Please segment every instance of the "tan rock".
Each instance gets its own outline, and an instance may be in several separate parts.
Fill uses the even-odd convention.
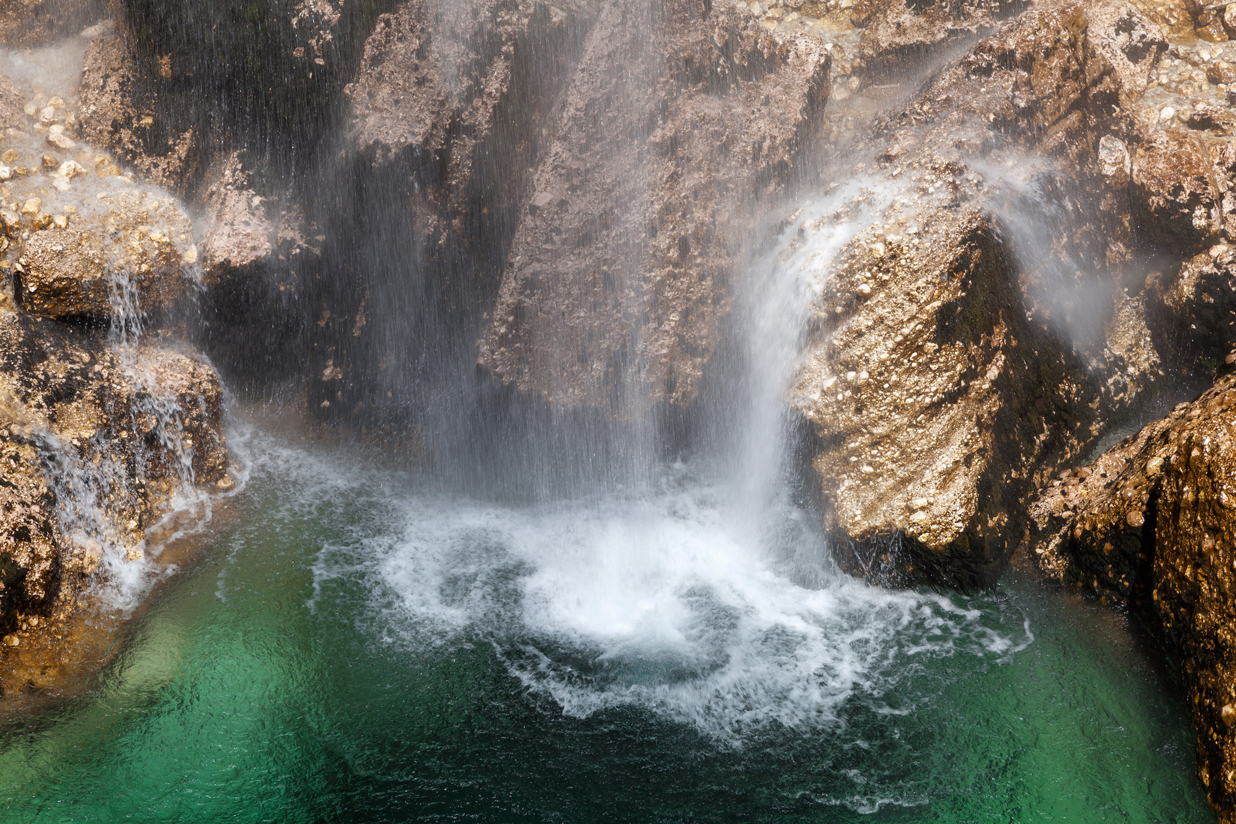
[[[213,370],[196,358],[155,348],[116,353],[51,321],[0,311],[0,507],[0,633],[10,633],[18,642],[34,628],[52,632],[72,615],[89,578],[97,573],[106,552],[115,559],[139,548],[148,528],[168,511],[172,494],[188,485],[214,486],[226,476],[227,452],[222,433],[222,391]],[[65,495],[81,495],[84,489],[108,504],[100,511],[66,506]],[[0,671],[0,678],[9,689],[8,671]],[[174,451],[168,446],[179,441],[185,451]]]
[[[1224,821],[1236,816],[1236,731],[1231,728],[1236,687],[1236,499],[1236,376],[1227,376],[1192,403],[1181,404],[1166,418],[1148,425],[1089,464],[1087,476],[1066,494],[1064,485],[1052,487],[1033,507],[1033,527],[1028,540],[1029,555],[1049,577],[1126,604],[1162,630],[1171,652],[1181,664],[1198,739],[1199,771],[1210,799]]]
[[[481,345],[480,362],[503,382],[543,397],[555,408],[595,408],[622,416],[641,415],[660,401],[685,406],[695,397],[703,369],[718,345],[721,318],[729,311],[729,284],[739,252],[759,209],[783,188],[826,101],[829,58],[818,44],[804,38],[777,40],[741,10],[716,5],[706,19],[691,2],[670,3],[667,22],[650,41],[633,17],[644,14],[637,1],[605,5],[588,38],[545,158],[536,170],[532,192],[512,244],[492,319]],[[637,54],[639,69],[617,74],[611,67]]]
[[[110,318],[115,308],[114,302],[122,291],[136,297],[142,312],[166,308],[183,293],[186,283],[183,259],[193,245],[191,223],[178,204],[171,197],[151,192],[132,191],[114,194],[98,204],[107,204],[78,214],[71,229],[32,232],[24,247],[25,268],[17,298],[27,312],[54,318],[77,316]],[[23,212],[35,211],[35,229],[52,225],[33,198],[23,208]],[[118,290],[118,284],[126,284],[125,290]]]

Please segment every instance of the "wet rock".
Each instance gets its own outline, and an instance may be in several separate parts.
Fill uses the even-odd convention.
[[[218,162],[208,171],[199,198],[199,211],[206,223],[200,250],[203,290],[198,294],[200,344],[234,387],[244,389],[298,362],[297,352],[303,340],[299,332],[303,283],[314,276],[321,252],[321,236],[290,199],[259,195],[259,181],[238,151]]]
[[[1149,278],[1148,294],[1150,315],[1155,332],[1165,346],[1172,346],[1174,361],[1184,369],[1198,353],[1211,364],[1210,368],[1236,344],[1236,249],[1227,243],[1221,243],[1187,260],[1171,275],[1155,275]]]
[[[226,474],[227,452],[222,431],[222,392],[215,372],[202,361],[184,354],[152,348],[116,351],[55,322],[0,311],[0,496],[5,502],[0,527],[0,633],[23,637],[29,615],[52,619],[39,630],[51,632],[71,615],[89,580],[97,574],[106,554],[116,564],[125,556],[140,557],[147,532],[169,509],[172,496],[187,486],[216,484]]]
[[[1016,548],[1028,518],[1024,502],[1062,463],[1074,458],[1161,376],[1161,360],[1145,324],[1144,301],[1116,296],[1093,275],[1125,259],[1119,244],[1132,242],[1127,185],[1136,171],[1127,148],[1140,134],[1132,107],[1146,87],[1145,77],[1166,45],[1148,22],[1125,3],[1034,8],[942,70],[906,109],[878,123],[873,138],[884,143],[868,188],[832,216],[802,223],[791,254],[805,254],[850,221],[871,221],[817,279],[828,284],[815,303],[791,403],[807,422],[812,467],[819,477],[826,522],[843,567],[885,584],[925,580],[962,587],[990,584]],[[1050,151],[1055,161],[1030,165],[1023,149]]]
[[[1214,239],[1220,230],[1219,191],[1207,152],[1197,137],[1177,129],[1155,132],[1139,146],[1133,161],[1131,195],[1140,237],[1150,244],[1181,253],[1195,252]]]
[[[344,114],[342,87],[353,77],[363,46],[377,16],[394,5],[392,0],[358,3],[341,0],[262,0],[241,4],[225,0],[113,0],[118,30],[124,44],[99,43],[83,88],[106,89],[102,122],[135,157],[149,156],[152,167],[181,165],[187,180],[175,181],[178,191],[191,195],[198,180],[193,178],[237,149],[254,154],[258,167],[271,170],[272,176],[293,179],[316,173],[316,154],[324,139],[334,139]]]
[[[16,298],[25,311],[51,318],[85,317],[108,320],[118,313],[143,313],[166,309],[185,291],[187,267],[196,260],[191,223],[177,202],[164,194],[135,191],[118,193],[77,214],[70,229],[50,228],[53,220],[30,201],[22,209],[32,212],[32,231],[21,252],[25,270],[16,289]]]
[[[1181,664],[1198,739],[1199,772],[1210,799],[1224,821],[1236,814],[1236,732],[1228,722],[1236,681],[1236,572],[1236,437],[1236,377],[1227,376],[1193,402],[1177,406],[1168,417],[1150,424],[1103,454],[1098,460],[1054,484],[1032,507],[1033,525],[1028,541],[1031,556],[1049,578],[1125,603],[1162,631],[1171,652]]]
[[[94,38],[87,48],[80,89],[80,122],[83,136],[95,146],[112,151],[125,163],[135,168],[143,178],[154,184],[183,193],[192,185],[199,158],[197,129],[192,122],[176,123],[177,119],[161,111],[158,118],[143,106],[143,90],[140,68],[126,41],[119,33],[112,31]]]
[[[108,12],[108,0],[4,0],[0,5],[0,45],[9,48],[27,48],[45,45],[52,41],[78,32],[103,18]]]
[[[717,6],[704,18],[695,3],[671,1],[649,30],[642,4],[626,1],[604,7],[585,44],[512,243],[498,299],[481,346],[480,362],[503,382],[547,400],[555,408],[599,408],[621,416],[636,415],[663,401],[682,406],[694,399],[703,369],[717,347],[721,319],[729,310],[730,279],[742,245],[765,203],[775,202],[802,153],[827,97],[828,53],[807,38],[774,38],[741,9]],[[626,73],[612,71],[617,62],[631,67]]]
[[[950,0],[928,3],[917,0],[890,0],[879,4],[866,20],[859,53],[867,74],[879,78],[907,75],[924,60],[951,44],[991,32],[1000,20],[1022,10],[1026,2],[954,2]]]

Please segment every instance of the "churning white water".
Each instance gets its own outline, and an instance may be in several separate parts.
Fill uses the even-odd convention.
[[[785,392],[793,374],[812,295],[818,294],[838,252],[893,201],[897,190],[854,184],[800,210],[788,224],[782,248],[754,273],[751,310],[738,320],[745,332],[744,373],[729,396],[739,398],[725,418],[733,438],[719,454],[657,467],[644,488],[609,489],[568,501],[519,506],[382,487],[386,524],[378,530],[367,527],[352,540],[327,544],[317,559],[312,610],[328,581],[360,575],[371,583],[372,620],[382,641],[397,647],[460,642],[491,644],[510,674],[576,718],[619,707],[637,707],[693,726],[710,737],[734,743],[771,724],[794,728],[839,724],[846,701],[861,700],[875,713],[907,713],[914,709],[893,692],[931,658],[965,655],[999,661],[1031,643],[1030,627],[1013,636],[992,629],[981,613],[936,593],[879,591],[836,570],[813,516],[790,503],[785,480]],[[316,479],[324,499],[347,485],[329,466],[296,470]],[[799,227],[814,226],[805,245]],[[284,453],[278,461],[306,460]]]

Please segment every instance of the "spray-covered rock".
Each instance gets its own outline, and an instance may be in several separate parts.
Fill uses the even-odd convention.
[[[621,415],[639,413],[662,401],[685,406],[695,397],[703,371],[718,344],[721,318],[728,312],[732,271],[760,209],[787,184],[790,171],[798,165],[827,97],[829,57],[818,43],[801,37],[778,39],[759,27],[744,9],[716,6],[704,17],[696,3],[666,3],[664,19],[651,15],[639,2],[606,5],[590,34],[520,222],[479,360],[504,383],[543,397],[557,408],[602,408]],[[627,65],[628,72],[613,72],[616,63]]]
[[[0,311],[0,488],[8,500],[0,519],[0,635],[12,635],[30,615],[44,619],[43,632],[71,616],[78,599],[102,564],[115,566],[143,556],[145,542],[171,507],[173,496],[202,487],[212,489],[227,477],[227,451],[222,430],[222,392],[216,375],[208,365],[189,355],[150,347],[111,349],[101,338],[85,336],[55,322]]]
[[[1150,24],[1124,3],[1066,4],[1031,10],[943,70],[908,108],[877,125],[875,139],[884,143],[875,167],[859,170],[870,183],[835,213],[800,221],[788,250],[790,265],[803,265],[824,284],[816,299],[790,404],[810,423],[812,465],[820,477],[825,516],[843,565],[878,581],[928,580],[963,586],[992,582],[1020,540],[1027,518],[1024,502],[1062,462],[1075,458],[1117,413],[1157,380],[1160,361],[1146,330],[1143,302],[1125,299],[1096,274],[1127,258],[1119,251],[1130,239],[1128,199],[1117,195],[1129,183],[1124,140],[1138,136],[1132,105],[1164,44]],[[811,250],[830,237],[844,237],[847,224],[854,234],[839,254],[813,257]],[[1028,161],[1021,148],[1047,149],[1054,161]]]
[[[27,312],[53,318],[81,316],[110,320],[119,313],[142,313],[167,309],[184,291],[187,279],[186,269],[198,261],[189,218],[175,201],[166,195],[150,191],[121,191],[75,211],[63,228],[52,223],[28,234],[19,260],[24,270],[18,274],[15,287],[17,300]]]
[[[951,2],[947,0],[925,3],[920,0],[888,0],[875,4],[865,22],[859,53],[868,74],[880,78],[909,74],[926,59],[953,44],[988,33],[996,27],[997,21],[1025,8],[1026,2]]]
[[[194,183],[200,154],[198,128],[192,121],[180,122],[169,113],[142,105],[142,79],[139,74],[140,68],[125,39],[116,31],[108,31],[93,38],[87,48],[80,87],[80,119],[83,136],[95,146],[114,152],[121,161],[134,168],[146,181],[183,193]]]
[[[108,9],[108,0],[5,0],[0,5],[0,45],[9,48],[26,48],[44,45],[58,38],[73,34],[104,17]]]

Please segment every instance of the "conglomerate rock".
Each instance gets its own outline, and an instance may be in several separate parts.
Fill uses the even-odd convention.
[[[172,495],[187,485],[213,486],[226,477],[227,453],[222,431],[222,391],[213,369],[194,357],[153,347],[116,351],[97,336],[83,334],[56,323],[6,311],[0,313],[0,451],[10,459],[0,463],[0,485],[12,500],[0,521],[0,560],[5,586],[0,601],[0,635],[13,632],[22,616],[65,619],[107,550],[141,558],[146,531],[167,512]]]
[[[1026,517],[1024,502],[1062,462],[1073,459],[1154,380],[1160,362],[1146,331],[1143,302],[1119,299],[1098,277],[1132,240],[1124,142],[1139,139],[1138,123],[1129,109],[1146,85],[1145,76],[1166,45],[1145,19],[1125,3],[1065,4],[1031,10],[943,70],[905,110],[877,124],[875,166],[856,169],[855,178],[867,181],[859,200],[838,200],[835,212],[801,220],[789,250],[823,285],[809,318],[806,348],[790,402],[811,423],[813,466],[820,476],[825,519],[845,567],[878,581],[927,580],[965,586],[993,581],[1021,538]],[[835,256],[809,257],[850,224],[854,238]],[[1052,161],[1029,161],[1023,152],[1034,147],[1050,153]],[[1088,329],[1082,321],[1095,317],[1109,319]]]
[[[607,4],[592,29],[553,130],[552,143],[536,172],[534,189],[510,250],[501,288],[481,349],[480,362],[503,382],[542,397],[556,408],[605,408],[618,415],[641,414],[660,400],[683,406],[694,398],[702,371],[717,346],[721,319],[728,312],[733,268],[758,211],[785,186],[821,114],[828,91],[828,54],[808,38],[777,39],[758,27],[744,10],[716,5],[706,17],[694,2],[666,2],[664,18],[652,18],[638,1]]]
[[[158,311],[169,307],[183,294],[187,280],[185,268],[197,262],[197,254],[189,218],[173,198],[153,191],[122,191],[107,197],[105,209],[95,205],[75,211],[72,222],[63,228],[53,224],[29,233],[20,252],[25,271],[19,275],[15,295],[22,308],[30,313],[55,318],[82,316],[111,320],[116,313]]]
[[[928,3],[921,0],[888,0],[877,4],[867,20],[859,51],[867,75],[883,79],[911,73],[926,59],[952,44],[962,42],[992,32],[999,20],[1025,8],[1026,2],[958,2],[954,0],[940,0]]]
[[[1236,634],[1236,444],[1236,376],[1229,375],[1192,403],[1180,404],[1165,418],[1147,426],[1084,467],[1063,472],[1032,508],[1033,522],[1027,541],[1030,556],[1048,577],[1128,604],[1162,631],[1171,652],[1181,664],[1199,746],[1199,772],[1210,799],[1224,821],[1236,820]]]

